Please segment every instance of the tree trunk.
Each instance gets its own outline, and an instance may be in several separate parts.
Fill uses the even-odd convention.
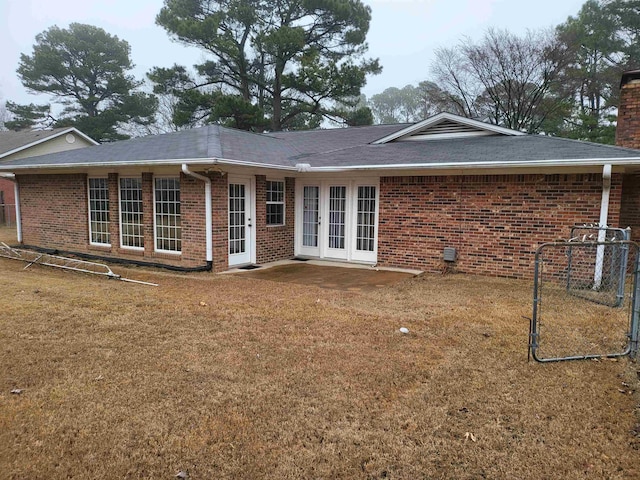
[[[280,61],[276,62],[273,97],[272,103],[273,109],[272,121],[271,122],[273,131],[278,131],[282,130],[282,76],[284,68]]]

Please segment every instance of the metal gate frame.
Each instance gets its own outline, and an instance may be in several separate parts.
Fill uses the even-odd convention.
[[[594,230],[610,230],[624,232],[624,240],[602,241],[574,241],[573,234],[571,241],[551,242],[540,245],[536,251],[535,258],[533,301],[533,313],[530,321],[529,344],[529,358],[533,357],[537,362],[553,362],[569,360],[577,360],[603,358],[612,358],[626,356],[636,358],[638,351],[640,316],[640,252],[640,246],[636,243],[628,240],[629,231],[622,229],[601,229],[595,226]],[[545,249],[553,247],[567,249],[568,260],[567,283],[567,289],[569,289],[569,281],[571,273],[572,249],[579,246],[597,247],[598,253],[605,248],[614,246],[620,248],[623,253],[624,262],[621,267],[617,295],[620,300],[615,305],[603,304],[612,308],[618,308],[622,306],[622,300],[620,295],[624,296],[624,283],[628,269],[628,254],[631,247],[636,248],[636,253],[632,273],[631,306],[627,346],[623,352],[604,354],[591,354],[543,358],[538,355],[538,350],[540,346],[540,329],[541,283],[542,253]]]

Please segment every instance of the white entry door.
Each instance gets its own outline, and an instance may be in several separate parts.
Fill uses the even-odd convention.
[[[230,267],[248,264],[253,262],[255,258],[254,249],[254,234],[252,213],[253,211],[253,193],[252,182],[250,178],[244,179],[230,177],[228,185],[228,237],[229,255],[228,262]]]
[[[296,234],[296,255],[330,259],[376,263],[377,259],[378,189],[378,179],[369,182],[357,181],[337,182],[328,180],[311,183],[302,183],[298,188],[298,206]]]

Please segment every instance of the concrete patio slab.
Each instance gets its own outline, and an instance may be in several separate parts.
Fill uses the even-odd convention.
[[[413,277],[422,272],[418,271],[391,269],[384,269],[367,266],[350,264],[342,264],[334,262],[312,261],[305,262],[295,261],[286,261],[252,270],[235,270],[229,273],[242,275],[246,277],[268,280],[279,282],[318,286],[323,288],[350,291],[358,291],[374,289],[393,284]]]

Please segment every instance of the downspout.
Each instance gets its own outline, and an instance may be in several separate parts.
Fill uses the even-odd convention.
[[[205,213],[206,235],[206,260],[209,267],[211,268],[213,263],[212,218],[212,202],[211,198],[212,196],[211,179],[205,176],[190,171],[188,166],[186,163],[182,165],[182,171],[184,174],[203,181],[205,184]]]
[[[606,164],[603,168],[603,185],[599,223],[598,242],[600,243],[605,241],[607,232],[606,232],[608,217],[611,182],[612,164]],[[594,289],[600,288],[602,282],[604,258],[604,245],[597,246],[596,262],[594,278]]]
[[[14,183],[15,210],[16,218],[17,235],[17,239],[18,243],[22,244],[23,242],[21,215],[20,203],[19,188],[17,180],[14,175],[13,179],[12,177],[2,177]]]

